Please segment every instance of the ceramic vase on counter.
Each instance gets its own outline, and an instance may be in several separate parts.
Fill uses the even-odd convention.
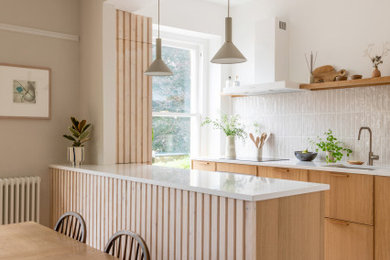
[[[235,141],[235,136],[227,136],[226,139],[225,157],[227,159],[236,159]]]
[[[84,162],[85,158],[85,151],[84,147],[68,147],[67,152],[67,158],[73,167],[78,167]]]
[[[263,149],[262,148],[258,148],[257,151],[257,160],[260,161],[262,160],[263,154]]]

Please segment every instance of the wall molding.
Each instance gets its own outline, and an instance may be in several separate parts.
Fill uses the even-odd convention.
[[[53,38],[65,40],[74,41],[79,42],[79,36],[77,35],[67,34],[51,31],[38,29],[29,27],[13,25],[10,24],[0,23],[0,30],[4,30],[8,31],[35,35]]]

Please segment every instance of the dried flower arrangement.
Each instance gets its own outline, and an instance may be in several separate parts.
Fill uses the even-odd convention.
[[[383,58],[389,54],[390,52],[390,43],[388,42],[387,42],[383,44],[381,54],[373,54],[375,46],[375,44],[370,44],[366,50],[364,52],[364,56],[370,57],[369,58],[373,64],[374,70],[372,74],[372,77],[380,77],[381,75],[381,73],[378,68],[379,65],[383,64]],[[380,48],[376,48],[376,51],[380,50],[378,49]]]

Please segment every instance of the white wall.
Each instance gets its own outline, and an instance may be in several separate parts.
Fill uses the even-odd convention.
[[[235,65],[233,69],[233,74],[239,74],[243,83],[254,83],[254,39],[255,21],[275,16],[287,18],[289,31],[290,71],[290,79],[299,82],[308,82],[308,70],[305,63],[304,54],[312,51],[318,51],[317,66],[326,65],[332,65],[338,68],[345,68],[353,74],[362,74],[366,77],[370,76],[372,70],[371,63],[367,57],[363,57],[363,52],[371,42],[381,45],[384,41],[390,41],[389,29],[390,19],[388,12],[390,8],[390,0],[374,0],[370,1],[360,0],[345,0],[341,1],[333,0],[328,1],[318,0],[255,0],[233,8],[234,41],[248,59],[247,63]],[[385,64],[380,68],[385,75],[390,74],[390,55],[385,60]]]
[[[7,63],[52,68],[51,97],[51,108],[52,116],[50,120],[20,119],[0,119],[0,177],[27,176],[41,176],[42,180],[41,189],[41,223],[49,225],[49,202],[50,198],[49,189],[48,164],[66,162],[66,147],[70,144],[62,137],[70,123],[69,116],[79,116],[78,106],[80,101],[79,96],[79,42],[70,41],[27,34],[4,31],[0,30],[0,63]],[[4,23],[78,35],[79,31],[79,0],[0,0],[0,23]]]
[[[248,58],[248,63],[233,65],[233,74],[238,74],[244,84],[254,82],[255,22],[275,16],[287,19],[289,34],[289,76],[292,81],[307,82],[309,74],[303,54],[318,50],[317,66],[330,64],[338,68],[345,68],[352,74],[361,74],[365,77],[370,77],[372,70],[371,61],[362,54],[370,43],[381,44],[390,40],[390,17],[387,12],[390,8],[390,1],[380,0],[367,1],[361,0],[326,1],[316,0],[256,0],[233,8],[234,39],[237,45]],[[388,148],[389,114],[389,103],[390,97],[389,86],[381,87],[323,91],[303,93],[269,95],[237,98],[232,101],[233,113],[239,114],[247,125],[257,122],[274,134],[266,146],[264,156],[294,158],[293,151],[308,148],[308,138],[313,138],[330,128],[335,131],[337,136],[355,151],[351,158],[366,161],[368,153],[368,141],[366,132],[362,141],[357,141],[357,134],[360,126],[368,126],[372,128],[374,136],[373,150],[382,158],[375,164],[386,166],[390,164],[390,152]],[[255,152],[250,140],[244,144],[239,142],[237,151],[240,156],[252,156]],[[390,56],[387,56],[381,70],[383,75],[390,75]]]

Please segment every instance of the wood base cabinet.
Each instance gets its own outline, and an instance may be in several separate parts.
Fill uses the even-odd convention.
[[[272,167],[267,167],[259,166],[258,169],[258,176],[261,177],[292,180],[301,181],[308,181],[308,172],[307,170],[297,169],[284,168]]]
[[[325,203],[325,216],[331,218],[369,225],[374,225],[374,220],[373,214],[374,210],[374,204],[373,200],[374,196],[374,176],[366,175],[343,173],[319,171],[310,171],[309,176],[309,182],[325,183],[330,185],[330,190],[325,192],[326,196]]]
[[[390,260],[390,177],[386,177],[369,175],[337,172],[296,169],[280,167],[257,166],[257,176],[264,177],[314,182],[319,183],[325,183],[330,185],[330,190],[325,192],[325,254],[325,260]],[[224,171],[242,173],[243,168],[239,166],[229,167],[224,163]],[[216,162],[216,169],[220,168],[218,162]]]
[[[374,226],[359,224],[349,222],[326,218],[325,219],[325,260],[374,260]]]
[[[193,169],[207,171],[216,171],[216,164],[215,162],[203,161],[199,161],[193,160],[191,163],[191,168]]]
[[[230,172],[242,174],[257,176],[257,166],[251,165],[236,164],[224,163],[217,163],[216,167],[217,171],[226,172]]]
[[[376,176],[375,179],[375,260],[390,260],[390,177],[386,177]]]

